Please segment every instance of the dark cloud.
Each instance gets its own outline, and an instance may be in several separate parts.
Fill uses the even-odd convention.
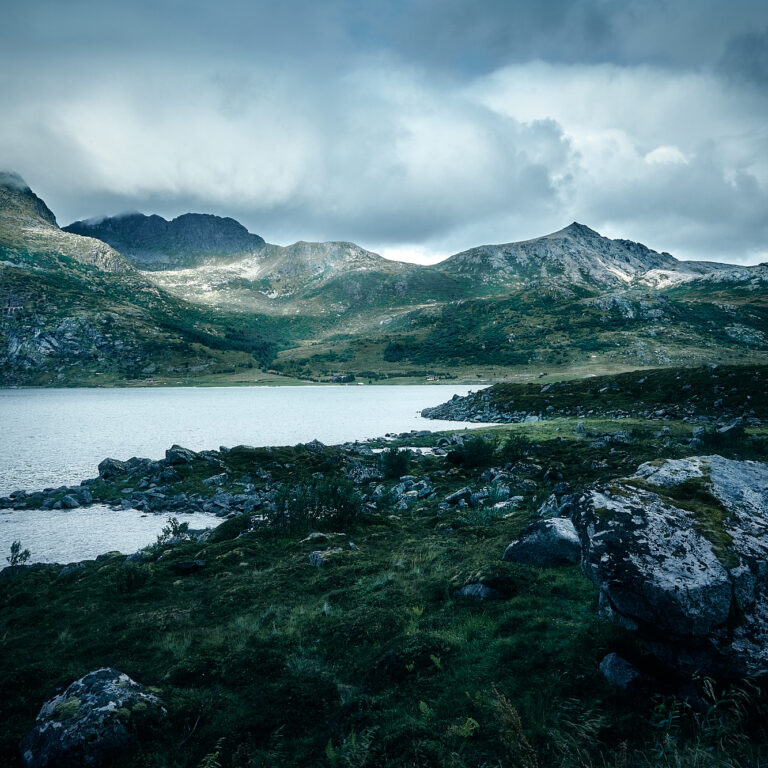
[[[721,63],[724,70],[731,75],[754,83],[760,86],[768,88],[768,25],[764,30],[750,32],[736,36],[728,42]]]
[[[483,0],[314,1],[166,0],[105,3],[101,0],[5,0],[0,28],[0,164],[20,171],[64,221],[133,209],[173,216],[191,209],[235,216],[269,240],[354,239],[373,249],[449,253],[481,242],[506,241],[557,229],[573,219],[689,256],[765,260],[768,175],[768,5],[761,0],[554,0]]]

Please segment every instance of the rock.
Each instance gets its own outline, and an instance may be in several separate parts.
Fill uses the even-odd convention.
[[[523,530],[519,538],[508,546],[502,560],[543,566],[565,565],[579,562],[580,548],[579,538],[571,521],[563,518],[547,518],[533,523]]]
[[[444,500],[449,504],[457,504],[461,501],[469,501],[472,495],[472,490],[468,487],[464,487],[448,495]]]
[[[99,476],[105,480],[109,480],[124,474],[127,472],[127,467],[126,463],[112,458],[105,458],[98,466]]]
[[[746,434],[743,422],[740,420],[735,420],[727,425],[720,427],[717,431],[718,434],[723,437],[729,439],[742,439]]]
[[[85,563],[81,562],[67,564],[61,568],[58,574],[57,578],[62,578],[81,571],[85,569]]]
[[[175,465],[190,463],[196,458],[195,452],[177,445],[175,445],[165,451],[165,459],[168,464]]]
[[[586,430],[583,422],[577,422],[574,428],[574,433],[577,434],[585,434]]]
[[[84,488],[85,489],[80,489],[74,494],[81,505],[87,505],[93,503],[93,497],[90,491]]]
[[[329,548],[325,550],[318,550],[314,551],[309,554],[309,560],[310,564],[316,567],[321,567],[327,564],[333,558],[345,551],[339,547],[335,547],[333,548]]]
[[[227,473],[225,472],[223,473],[217,474],[209,477],[202,480],[202,483],[206,485],[214,485],[219,486],[225,483],[228,477]]]
[[[70,494],[66,494],[61,500],[62,507],[65,509],[72,509],[76,508],[81,505],[77,498]]]
[[[480,602],[481,601],[496,599],[506,599],[505,595],[499,591],[480,582],[466,585],[455,592],[455,596],[467,598]]]
[[[316,439],[304,444],[305,448],[311,452],[321,452],[325,449],[325,445],[317,439]]]
[[[206,566],[206,560],[189,560],[187,561],[180,561],[170,564],[170,567],[173,572],[178,575],[188,575],[200,570]]]
[[[635,631],[651,652],[683,673],[733,677],[768,672],[768,505],[768,465],[752,461],[735,461],[713,455],[643,464],[634,477],[590,489],[574,503],[573,519],[582,541],[582,570],[598,587],[601,613]]]
[[[76,768],[107,765],[114,754],[135,739],[142,725],[165,717],[166,711],[160,699],[125,674],[111,668],[103,668],[89,673],[69,686],[64,692],[45,703],[36,719],[35,726],[22,741],[21,750],[24,763],[28,768]]]
[[[610,653],[604,657],[599,666],[600,671],[608,684],[612,687],[624,692],[630,691],[638,687],[643,681],[643,677],[639,671],[630,663],[615,653]]]

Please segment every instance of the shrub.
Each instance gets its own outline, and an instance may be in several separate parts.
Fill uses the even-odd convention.
[[[407,474],[409,470],[413,454],[410,450],[393,447],[384,450],[379,456],[379,467],[387,479],[395,479]]]
[[[494,447],[493,443],[479,436],[475,436],[465,440],[463,444],[450,451],[447,455],[447,460],[455,465],[471,468],[489,464],[492,460],[494,452]]]
[[[520,460],[526,457],[530,451],[532,447],[530,440],[524,435],[513,433],[508,438],[498,450],[499,457],[505,463],[512,463]]]
[[[406,356],[406,348],[401,344],[396,342],[394,343],[389,343],[385,348],[383,352],[383,359],[388,362],[400,362]]]
[[[161,534],[157,538],[157,544],[166,544],[171,540],[177,538],[188,538],[189,523],[180,523],[176,517],[167,517],[167,525],[163,527]]]
[[[17,540],[14,540],[11,546],[10,554],[6,559],[11,567],[16,567],[25,564],[29,559],[31,555],[30,551],[27,549],[21,550],[21,542]]]
[[[308,484],[300,484],[282,487],[275,502],[275,510],[269,514],[269,523],[272,527],[293,532],[301,532],[323,524],[342,527],[350,524],[360,515],[362,508],[362,500],[356,491],[352,482],[346,478],[330,480],[323,478]]]

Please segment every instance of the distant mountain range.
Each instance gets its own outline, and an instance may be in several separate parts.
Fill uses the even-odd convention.
[[[262,365],[278,374],[317,379],[442,375],[493,379],[529,375],[543,367],[562,373],[716,361],[749,361],[766,353],[768,265],[745,267],[717,263],[681,261],[632,241],[608,239],[578,222],[550,235],[518,243],[478,246],[430,266],[394,262],[348,242],[269,244],[233,219],[191,212],[171,220],[135,213],[75,223],[60,229],[52,212],[16,173],[0,173],[0,384],[60,384],[128,381],[253,381]]]

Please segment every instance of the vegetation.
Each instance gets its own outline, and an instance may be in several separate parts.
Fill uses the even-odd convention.
[[[408,450],[402,450],[395,447],[384,449],[379,456],[379,466],[386,479],[391,479],[398,478],[408,473],[411,464],[412,456],[412,452]]]
[[[10,554],[6,559],[10,567],[14,567],[25,564],[32,555],[28,549],[21,550],[21,541],[16,540],[11,543]]]
[[[366,483],[354,486],[346,475],[355,468],[380,466],[378,457],[343,448],[236,448],[221,456],[224,469],[201,461],[179,466],[173,490],[207,488],[202,481],[213,472],[227,472],[226,489],[248,474],[254,484],[278,488],[274,509],[231,518],[204,540],[165,541],[145,550],[139,560],[112,555],[63,573],[59,567],[30,567],[4,580],[0,595],[0,751],[13,766],[18,742],[47,698],[90,670],[107,664],[158,690],[169,711],[167,722],[117,758],[115,766],[221,766],[225,768],[278,765],[347,766],[540,766],[641,766],[757,766],[768,759],[768,694],[759,680],[737,686],[700,680],[695,706],[679,695],[672,680],[667,689],[624,697],[607,687],[598,671],[599,660],[612,650],[641,665],[644,657],[628,632],[597,619],[594,589],[576,566],[545,568],[502,562],[501,555],[562,477],[576,488],[627,474],[644,460],[689,455],[692,425],[679,421],[583,419],[583,432],[575,432],[576,418],[483,429],[486,439],[459,433],[445,437],[463,441],[468,460],[456,464],[441,455],[412,453],[408,472],[420,480],[429,477],[437,493],[398,509],[391,492],[398,479],[386,480],[375,509],[362,500],[374,490]],[[526,470],[511,491],[524,499],[513,509],[438,507],[443,497],[461,487],[487,485],[487,467],[520,461]],[[723,455],[767,459],[768,431],[750,428],[745,438],[723,447]],[[478,581],[501,591],[507,598],[479,603],[456,596],[456,589]],[[440,434],[385,443],[398,457],[411,447],[436,445]],[[309,553],[329,546],[339,553],[321,568],[310,563]],[[119,497],[124,481],[90,485],[104,497]],[[203,560],[207,565],[181,577],[174,564]],[[607,449],[598,444],[619,433],[631,435]],[[690,489],[690,504],[709,500],[698,487]],[[327,543],[307,532],[324,532]]]

